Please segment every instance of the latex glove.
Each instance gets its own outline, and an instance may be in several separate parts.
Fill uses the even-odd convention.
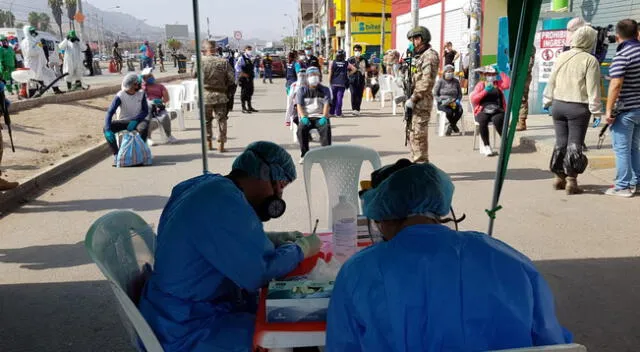
[[[595,116],[594,119],[593,124],[593,128],[597,128],[601,123],[601,116],[599,115],[597,116]]]
[[[414,108],[414,104],[412,99],[408,99],[405,104],[405,108],[408,109],[412,109]]]
[[[267,232],[265,233],[271,242],[277,247],[288,242],[295,242],[299,238],[303,237],[303,233],[296,231],[286,231],[284,232]]]
[[[134,120],[130,121],[127,127],[127,130],[131,132],[131,131],[135,130],[138,124],[138,122],[137,120]]]
[[[115,134],[112,131],[108,130],[104,132],[104,135],[106,139],[109,143],[115,144],[116,142]]]
[[[310,124],[311,122],[309,118],[305,116],[300,120],[300,122],[301,124],[305,126],[311,125]]]
[[[328,123],[328,119],[324,116],[322,116],[318,121],[318,123],[317,121],[318,126],[324,126]]]
[[[494,89],[494,85],[490,83],[487,83],[485,86],[485,91],[488,92],[492,92]]]
[[[153,102],[153,104],[158,105],[164,104],[163,103],[162,99],[154,99]]]
[[[457,100],[454,102],[458,105],[461,105],[461,100]]]
[[[320,252],[322,246],[322,242],[316,233],[312,235],[299,238],[294,242],[301,248],[305,259],[311,257]]]

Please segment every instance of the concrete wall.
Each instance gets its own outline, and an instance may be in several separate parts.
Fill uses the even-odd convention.
[[[507,16],[507,0],[484,0],[482,36],[481,61],[482,65],[497,63],[498,30],[499,24],[499,18]]]

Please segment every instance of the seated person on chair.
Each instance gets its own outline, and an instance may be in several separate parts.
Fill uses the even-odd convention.
[[[200,352],[251,351],[257,310],[258,290],[274,278],[282,277],[294,270],[302,260],[319,252],[322,243],[317,235],[303,237],[300,232],[279,232],[265,233],[262,223],[284,214],[286,205],[282,199],[283,189],[296,179],[296,170],[292,158],[286,150],[271,142],[253,142],[236,158],[229,175],[207,174],[189,179],[175,186],[160,218],[157,246],[153,271],[143,290],[139,308],[166,352],[183,351]]]
[[[297,108],[299,119],[297,133],[301,151],[301,157],[304,158],[305,154],[309,151],[310,131],[316,128],[320,136],[320,142],[322,146],[326,146],[331,145],[331,128],[328,116],[331,102],[331,92],[329,88],[320,83],[320,71],[315,67],[311,67],[306,70],[308,87],[299,87],[296,97],[297,101]]]
[[[473,91],[470,95],[470,100],[473,107],[475,119],[479,126],[480,135],[483,143],[480,148],[480,153],[486,156],[492,156],[496,155],[493,151],[490,145],[489,134],[489,123],[493,123],[498,134],[501,135],[503,127],[506,108],[506,100],[503,91],[510,88],[510,79],[506,74],[498,72],[493,66],[486,66],[477,69],[476,72],[480,73],[481,80],[476,85]]]
[[[553,294],[543,277],[529,258],[501,241],[479,232],[454,230],[442,224],[453,220],[443,218],[450,213],[454,186],[449,176],[431,163],[415,163],[403,158],[393,165],[386,166],[372,173],[372,188],[361,193],[364,215],[375,222],[385,241],[362,250],[344,263],[336,279],[327,315],[326,352],[465,351],[484,351],[570,343],[573,337],[559,323],[555,313]]]
[[[454,76],[454,66],[450,65],[445,65],[443,72],[443,78],[438,80],[434,88],[433,95],[437,103],[438,110],[446,113],[446,117],[449,123],[446,131],[446,135],[449,136],[453,133],[461,133],[457,125],[457,124],[463,114],[462,104],[461,106],[462,92],[460,82]]]
[[[149,67],[144,69],[141,73],[143,82],[143,89],[147,95],[147,99],[151,102],[151,115],[150,132],[160,127],[162,127],[167,138],[167,143],[172,144],[177,142],[177,139],[172,135],[170,114],[166,110],[166,105],[169,101],[169,95],[167,89],[163,84],[157,83],[152,73],[153,69]]]
[[[149,123],[146,121],[149,111],[146,93],[142,89],[142,84],[141,77],[134,73],[129,73],[124,78],[121,87],[122,89],[115,96],[106,114],[104,129],[104,135],[112,150],[115,156],[118,152],[118,146],[116,140],[116,134],[124,130],[131,131],[135,130],[139,133],[143,140],[147,139]],[[113,117],[118,109],[120,109],[120,115],[118,120],[112,121]]]

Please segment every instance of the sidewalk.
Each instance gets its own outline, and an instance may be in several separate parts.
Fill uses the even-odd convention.
[[[15,212],[0,219],[0,318],[2,351],[130,351],[129,342],[121,327],[112,293],[104,278],[86,254],[83,243],[87,228],[99,217],[114,209],[129,209],[138,213],[155,228],[173,186],[179,182],[202,173],[199,122],[189,118],[186,131],[175,133],[181,144],[153,146],[154,165],[150,167],[123,169],[112,168],[110,159],[106,159],[60,186],[51,189]],[[636,236],[640,198],[622,199],[602,196],[608,184],[588,173],[580,179],[588,193],[572,197],[551,190],[551,175],[548,171],[548,155],[525,148],[515,148],[500,204],[505,206],[497,215],[495,236],[533,258],[541,269],[555,293],[558,313],[563,324],[575,334],[576,341],[597,352],[635,351],[640,344],[640,325],[636,312],[640,276],[631,274],[640,269],[640,237]],[[436,137],[433,123],[430,138],[430,155],[433,163],[449,173],[456,187],[454,206],[457,213],[468,215],[460,229],[486,231],[488,220],[485,210],[492,197],[497,158],[487,158],[472,150],[472,136]],[[254,105],[261,112],[248,115],[239,113],[239,101],[230,116],[228,153],[208,152],[210,172],[228,173],[234,158],[253,140],[272,140],[286,148],[295,160],[299,159],[298,145],[293,143],[291,131],[284,126],[284,85],[281,78],[272,85],[256,82]],[[385,165],[407,156],[402,116],[391,116],[389,106],[381,111],[379,102],[365,103],[361,118],[332,119],[333,142],[368,146],[378,151]],[[264,224],[267,230],[310,230],[301,164],[296,164],[299,178],[284,190],[288,210],[283,217]],[[326,227],[326,188],[318,166],[312,170],[312,217],[321,219],[320,227]],[[366,164],[361,173],[361,179],[369,178],[371,167]]]

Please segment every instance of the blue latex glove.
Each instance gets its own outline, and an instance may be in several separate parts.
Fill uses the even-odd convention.
[[[153,104],[158,105],[163,104],[163,103],[162,99],[154,99],[153,102]]]
[[[486,84],[485,87],[485,91],[487,92],[491,92],[495,89],[494,88],[493,84]]]
[[[595,117],[593,124],[593,128],[596,128],[600,125],[601,121],[601,117],[597,117],[596,119]]]
[[[104,132],[104,135],[106,139],[109,143],[115,144],[116,142],[115,134],[112,131],[108,130]]]
[[[319,127],[320,126],[324,126],[328,123],[328,119],[324,116],[320,118],[317,123]]]
[[[311,125],[310,124],[311,122],[309,118],[305,116],[306,117],[302,117],[302,119],[300,121],[301,124],[305,126]]]
[[[459,105],[461,105],[461,100],[457,99],[459,100],[456,100],[456,104]]]
[[[129,131],[131,131],[135,130],[138,124],[138,122],[137,120],[134,120],[130,121],[127,127],[128,132]]]

